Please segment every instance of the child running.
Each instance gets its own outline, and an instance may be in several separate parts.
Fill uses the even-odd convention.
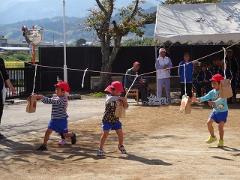
[[[206,95],[202,97],[196,99],[195,101],[200,102],[208,101],[209,106],[213,107],[213,110],[209,117],[208,121],[207,122],[208,130],[210,134],[210,135],[206,143],[212,143],[216,141],[217,139],[214,133],[213,122],[215,122],[218,124],[219,134],[220,138],[218,143],[218,147],[223,147],[224,145],[224,138],[223,140],[224,134],[224,124],[226,123],[228,114],[228,110],[227,99],[225,98],[221,98],[219,95],[220,85],[220,81],[224,79],[222,75],[218,74],[215,74],[211,79],[211,83],[213,90],[212,90]]]
[[[100,140],[100,145],[99,149],[97,153],[97,156],[104,156],[103,146],[109,134],[110,129],[111,130],[115,130],[118,136],[118,142],[119,140],[118,148],[121,152],[122,154],[126,154],[126,151],[123,145],[123,136],[122,125],[119,119],[119,117],[116,117],[115,113],[118,100],[122,104],[125,109],[129,106],[128,105],[126,98],[122,97],[119,96],[124,92],[122,84],[118,81],[113,81],[105,90],[106,93],[108,93],[106,97],[105,108],[104,117],[103,115],[102,124],[103,133]]]
[[[42,100],[43,103],[48,104],[52,104],[52,109],[51,120],[48,125],[48,129],[46,130],[43,144],[36,150],[43,151],[47,151],[47,143],[52,132],[54,131],[60,134],[62,138],[62,141],[65,141],[65,138],[71,138],[71,142],[72,144],[76,144],[76,135],[73,133],[69,133],[68,130],[68,124],[67,117],[68,119],[67,108],[68,103],[67,94],[69,93],[70,89],[68,83],[61,81],[59,81],[55,86],[55,92],[56,94],[51,98],[45,97],[41,95],[36,95],[37,100]],[[60,143],[63,144],[63,143],[64,142]]]

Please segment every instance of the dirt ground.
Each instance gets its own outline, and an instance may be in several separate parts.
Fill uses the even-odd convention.
[[[139,106],[128,111],[126,118],[122,119],[125,136],[125,145],[129,155],[121,155],[117,149],[117,139],[114,131],[111,133],[105,147],[106,154],[106,158],[97,158],[96,152],[101,131],[100,127],[101,117],[94,117],[80,121],[75,122],[70,124],[70,128],[77,133],[78,142],[75,146],[67,145],[63,147],[58,147],[57,143],[59,138],[55,134],[49,144],[49,151],[45,152],[36,152],[34,149],[40,144],[44,131],[33,133],[27,133],[17,137],[0,142],[1,155],[0,164],[0,178],[5,180],[12,179],[26,180],[31,179],[62,179],[66,180],[77,179],[124,179],[128,180],[155,179],[234,179],[240,179],[240,134],[239,107],[232,107],[230,111],[228,122],[225,129],[225,147],[221,149],[216,147],[217,143],[209,145],[204,142],[208,135],[206,127],[206,121],[211,110],[200,106],[194,106],[191,115],[185,115],[178,112],[178,106],[144,107]],[[217,126],[215,128],[217,134]]]

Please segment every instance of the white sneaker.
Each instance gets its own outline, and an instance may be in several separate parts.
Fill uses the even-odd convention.
[[[62,146],[66,144],[66,141],[63,139],[61,139],[58,143],[58,145]]]

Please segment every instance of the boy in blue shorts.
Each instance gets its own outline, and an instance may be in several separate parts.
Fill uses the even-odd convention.
[[[128,104],[126,98],[120,96],[124,91],[122,84],[118,81],[113,81],[105,90],[106,93],[108,93],[106,98],[104,115],[102,121],[102,125],[103,133],[100,140],[100,144],[99,149],[97,153],[98,156],[104,156],[103,146],[109,134],[110,130],[115,130],[118,136],[118,142],[119,140],[118,148],[121,152],[122,154],[126,154],[126,151],[123,145],[123,136],[122,125],[119,119],[119,117],[116,117],[115,113],[117,105],[117,101],[121,102],[122,103],[124,108],[128,108]]]
[[[213,109],[212,113],[211,113],[207,122],[208,130],[210,134],[210,135],[207,141],[205,142],[210,143],[212,143],[216,141],[217,139],[215,135],[214,134],[214,129],[212,125],[214,121],[215,122],[218,124],[219,134],[220,138],[218,143],[218,147],[223,147],[224,145],[224,139],[223,141],[224,133],[224,124],[226,123],[228,115],[228,110],[227,99],[225,98],[221,98],[219,95],[220,85],[220,81],[224,79],[222,75],[218,74],[215,74],[211,79],[211,83],[213,90],[212,90],[206,95],[202,97],[196,99],[196,101],[201,102],[208,101],[208,103]]]
[[[67,94],[69,93],[70,89],[68,83],[61,81],[59,81],[55,86],[55,90],[56,94],[51,98],[45,97],[41,95],[36,95],[37,100],[41,100],[45,104],[52,104],[52,109],[51,120],[48,125],[48,129],[46,130],[43,144],[36,150],[42,151],[46,151],[47,149],[47,143],[52,132],[54,131],[60,134],[63,140],[66,138],[71,138],[71,142],[72,144],[76,144],[76,137],[75,133],[69,133],[68,130],[68,124],[67,117],[68,119],[67,109],[68,101]]]

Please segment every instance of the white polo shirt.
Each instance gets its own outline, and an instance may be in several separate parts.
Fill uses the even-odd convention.
[[[163,67],[167,66],[168,68],[172,67],[172,63],[170,58],[166,56],[164,58],[162,57],[158,57],[157,62],[156,60],[156,64],[155,67],[156,65],[157,75],[157,79],[161,79],[170,78],[170,70],[165,70],[167,69]]]

